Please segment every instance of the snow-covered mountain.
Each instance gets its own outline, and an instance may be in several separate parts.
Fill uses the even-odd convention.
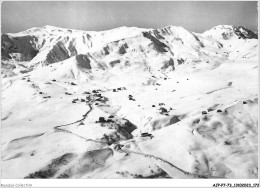
[[[154,60],[154,56],[163,56],[162,60],[174,61],[178,64],[185,61],[191,61],[198,60],[202,58],[210,56],[214,59],[225,58],[232,55],[231,59],[240,58],[247,58],[244,56],[256,56],[257,46],[257,35],[245,28],[222,25],[214,28],[201,34],[193,33],[188,31],[181,27],[171,26],[159,29],[141,29],[133,27],[131,28],[123,27],[102,32],[88,32],[47,26],[40,28],[33,28],[26,31],[14,34],[2,34],[2,60],[26,62],[26,67],[31,70],[35,67],[48,65],[59,62],[80,54],[88,55],[88,59],[92,59],[92,62],[99,65],[102,60],[109,59],[116,59],[99,66],[102,69],[113,66],[115,62],[119,59],[126,61],[130,58],[136,57],[143,60],[150,57]],[[168,68],[164,61],[155,68]],[[252,53],[248,54],[249,47]],[[242,46],[243,50],[238,48]],[[95,56],[95,58],[90,57]]]
[[[23,32],[2,34],[1,43],[2,105],[2,178],[202,178],[258,178],[258,172],[258,123],[257,113],[258,109],[258,34],[240,26],[219,25],[203,33],[190,32],[182,27],[172,26],[156,29],[147,29],[132,27],[122,27],[101,32],[76,30],[47,26],[39,28],[32,28]]]

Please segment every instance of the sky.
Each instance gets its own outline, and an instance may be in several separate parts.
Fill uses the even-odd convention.
[[[133,26],[143,28],[161,28],[170,25],[181,26],[190,31],[201,33],[217,25],[225,25],[244,26],[251,30],[256,31],[258,22],[257,1],[186,1],[102,1],[31,1],[11,1],[13,2],[4,1],[1,7],[1,33],[14,33],[26,30],[35,27],[41,27],[46,25],[50,25],[60,27],[90,31],[98,31],[107,30],[123,26]]]

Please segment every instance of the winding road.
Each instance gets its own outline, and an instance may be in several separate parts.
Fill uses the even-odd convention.
[[[74,124],[79,123],[83,121],[88,117],[89,113],[93,110],[93,106],[92,106],[94,102],[95,101],[90,99],[89,101],[86,101],[86,103],[89,107],[89,109],[83,116],[83,118],[78,120],[71,123],[66,124],[57,126],[54,127],[55,132],[62,132],[74,135],[80,138],[85,140],[86,141],[90,141],[102,144],[107,144],[106,142],[98,141],[99,140],[88,139],[72,132],[68,130],[61,128],[62,127],[69,126]]]
[[[225,179],[225,177],[221,177],[208,175],[202,175],[188,172],[180,168],[168,161],[159,157],[149,154],[146,154],[138,152],[132,151],[125,149],[120,149],[120,151],[121,151],[128,154],[131,153],[144,156],[145,157],[153,158],[157,160],[165,163],[178,170],[183,173],[183,174],[188,176],[192,178],[203,178],[220,179]]]

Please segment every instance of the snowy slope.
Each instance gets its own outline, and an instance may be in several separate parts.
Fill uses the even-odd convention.
[[[215,27],[201,34],[188,31],[182,27],[172,26],[156,29],[144,29],[132,27],[122,27],[102,32],[74,30],[49,26],[34,28],[18,33],[2,34],[1,56],[2,90],[2,153],[2,178],[258,178],[258,63],[258,40],[256,34],[244,28],[224,25]]]

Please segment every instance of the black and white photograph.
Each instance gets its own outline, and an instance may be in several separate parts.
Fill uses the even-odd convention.
[[[23,179],[27,181],[34,179],[76,179],[95,180],[112,179],[116,182],[120,179],[133,179],[146,180],[152,179],[177,181],[187,179],[201,180],[212,179],[217,183],[222,179],[251,180],[258,182],[258,103],[259,81],[258,1],[2,1],[1,6],[1,179],[11,182],[12,179]],[[259,188],[259,184],[250,183]],[[226,184],[225,187],[235,186]]]

